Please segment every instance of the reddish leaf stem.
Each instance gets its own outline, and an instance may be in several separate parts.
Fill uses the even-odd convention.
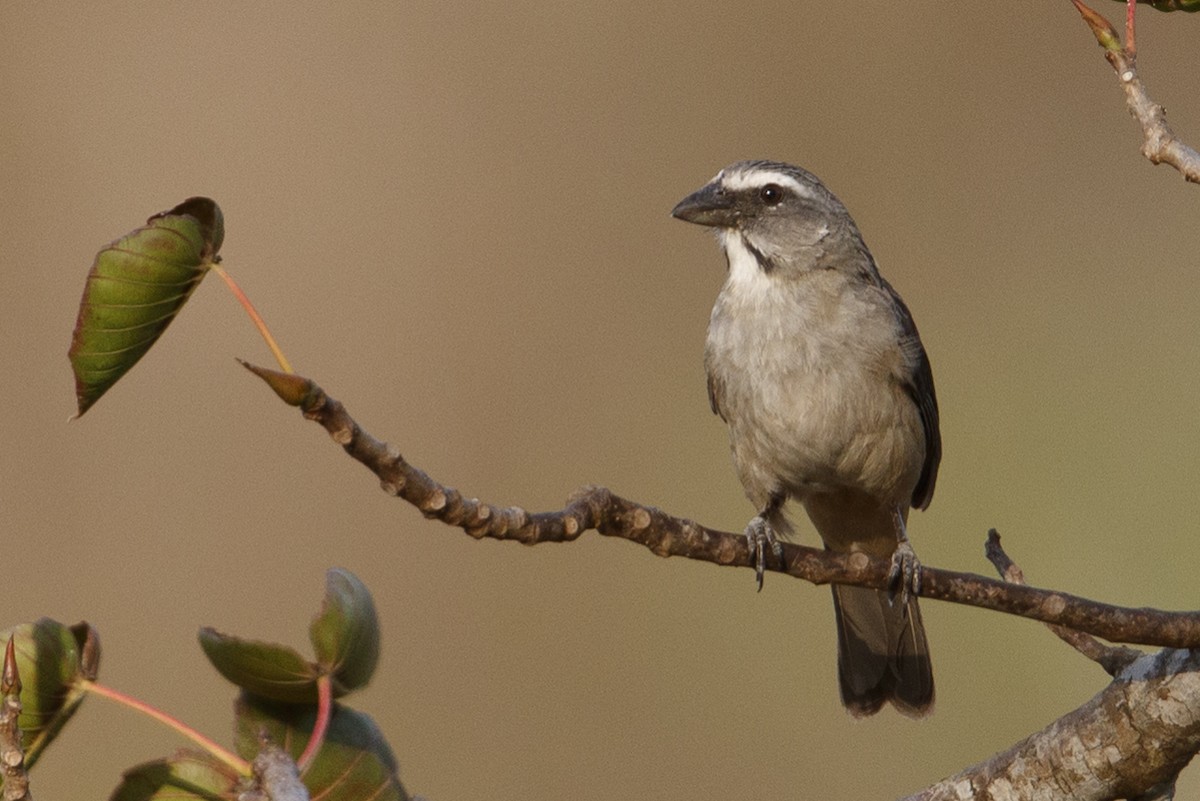
[[[293,369],[273,337],[265,323],[249,299],[229,274],[218,263],[211,263],[210,268],[220,276],[245,310],[284,372],[289,374],[293,373]]]
[[[249,776],[253,773],[250,763],[244,760],[178,719],[139,700],[116,690],[92,681],[84,680],[82,685],[87,691],[109,699],[126,706],[167,726],[194,743],[205,751],[243,776]]]
[[[332,683],[329,675],[322,675],[317,679],[318,699],[317,713],[312,732],[305,749],[297,761],[297,767],[301,772],[305,771],[315,758],[323,743],[332,715]]]
[[[1135,13],[1137,4],[1137,0],[1127,0],[1126,27],[1126,34],[1125,49],[1127,54],[1130,59],[1135,59],[1137,50],[1136,46],[1135,25]]]

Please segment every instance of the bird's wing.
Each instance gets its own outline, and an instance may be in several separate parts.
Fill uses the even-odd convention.
[[[707,377],[707,391],[711,409],[716,414],[721,417],[722,420],[727,422],[726,418],[719,405],[719,398],[723,393],[723,388],[720,384],[720,380],[710,368]]]
[[[901,345],[910,368],[904,380],[904,387],[917,407],[924,431],[925,447],[925,457],[920,476],[911,500],[912,506],[919,509],[927,508],[932,499],[942,452],[938,407],[930,362],[909,309],[899,295],[884,279],[880,278],[880,282],[891,298],[901,330]]]

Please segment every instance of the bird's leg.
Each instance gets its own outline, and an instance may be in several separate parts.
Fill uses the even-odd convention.
[[[897,538],[897,544],[892,556],[888,577],[888,592],[889,602],[894,604],[898,594],[901,603],[906,605],[910,595],[919,595],[921,583],[921,565],[907,537],[905,520],[901,511],[898,507],[892,511],[892,518]]]
[[[751,553],[755,561],[757,588],[760,593],[764,584],[765,562],[765,552],[768,545],[778,561],[782,564],[783,551],[778,536],[769,519],[777,514],[784,501],[784,495],[772,495],[768,502],[758,515],[749,522],[745,530],[745,536]]]

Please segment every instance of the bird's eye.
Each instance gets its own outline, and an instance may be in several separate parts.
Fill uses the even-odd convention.
[[[760,189],[759,194],[760,199],[768,206],[773,206],[779,204],[783,199],[784,194],[782,189],[778,184],[771,183],[764,186]]]

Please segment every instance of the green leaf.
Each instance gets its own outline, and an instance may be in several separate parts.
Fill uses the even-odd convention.
[[[0,644],[6,643],[12,636],[21,686],[20,699],[23,708],[19,720],[26,765],[31,768],[40,755],[71,717],[87,693],[80,681],[95,678],[99,664],[99,640],[95,630],[84,622],[70,627],[44,617],[35,623],[19,625],[0,634]]]
[[[373,600],[366,586],[353,574],[341,568],[332,568],[326,573],[326,593],[321,611],[311,624],[310,637],[318,662],[333,679],[335,696],[340,696],[363,687],[369,682],[377,665],[380,652],[380,633],[378,620]]]
[[[105,247],[97,255],[87,279],[69,353],[75,377],[78,415],[82,415],[151,348],[190,296],[212,264],[216,262],[224,233],[222,212],[210,198],[194,197],[165,212],[150,217],[146,225]]]
[[[398,766],[394,755],[374,721],[366,714],[335,704],[332,718],[321,749],[302,777],[312,798],[324,801],[358,801],[365,798],[374,801],[407,801],[408,796],[398,778]],[[235,747],[243,758],[252,759],[259,750],[259,732],[265,730],[271,741],[281,746],[296,760],[301,754],[310,736],[315,718],[315,708],[280,704],[243,693],[236,705]]]
[[[293,649],[276,644],[244,639],[222,633],[205,626],[199,633],[200,644],[209,660],[224,677],[239,687],[264,697],[288,703],[315,704],[317,700],[316,680],[320,673],[319,669]]]
[[[121,783],[110,796],[110,801],[232,801],[237,797],[239,779],[229,768],[202,752],[182,751],[170,758],[143,763],[130,769],[123,774]]]
[[[335,567],[326,573],[326,591],[321,610],[310,625],[310,638],[317,657],[315,662],[308,661],[293,649],[281,645],[246,639],[221,633],[210,627],[201,628],[199,641],[210,661],[224,677],[241,688],[268,699],[294,704],[316,704],[318,697],[316,682],[320,675],[330,675],[334,697],[339,697],[367,685],[377,665],[380,651],[380,630],[373,600],[365,585],[349,571]]]

